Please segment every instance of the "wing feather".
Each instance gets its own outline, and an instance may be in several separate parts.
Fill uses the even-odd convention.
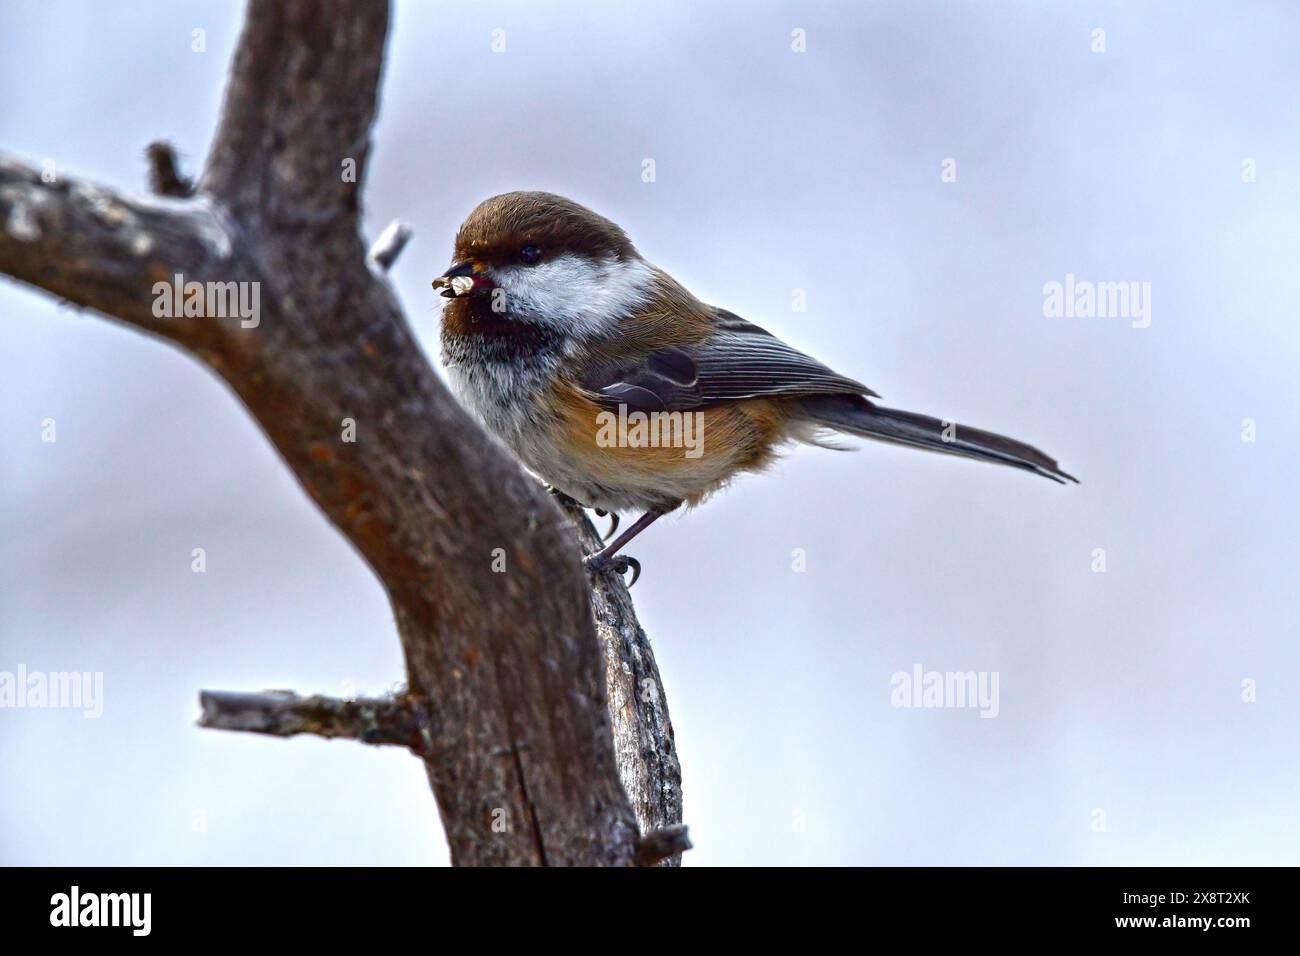
[[[612,406],[623,404],[634,410],[653,411],[693,410],[752,398],[791,398],[839,394],[879,396],[861,383],[841,375],[759,327],[725,310],[717,310],[712,335],[693,346],[662,348],[626,365],[607,364],[590,369],[582,384]]]

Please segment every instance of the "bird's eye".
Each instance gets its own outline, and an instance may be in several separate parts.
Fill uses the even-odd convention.
[[[530,265],[538,263],[541,259],[543,254],[541,248],[535,245],[530,244],[521,248],[518,255],[520,260],[523,264]]]

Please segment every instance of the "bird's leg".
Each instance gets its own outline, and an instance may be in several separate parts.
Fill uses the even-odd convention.
[[[659,510],[651,510],[644,514],[613,541],[597,554],[589,558],[589,563],[606,563],[613,558],[616,553],[647,527],[666,512]]]
[[[636,559],[623,555],[617,555],[618,551],[657,519],[672,509],[652,509],[644,514],[625,531],[598,553],[588,557],[585,562],[588,569],[594,574],[608,569],[623,575],[630,567],[634,572],[632,581],[629,587],[636,582],[640,574],[640,564]]]

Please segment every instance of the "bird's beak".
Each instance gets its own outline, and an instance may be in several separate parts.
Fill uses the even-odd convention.
[[[486,267],[478,261],[466,261],[455,265],[440,277],[432,281],[432,287],[436,290],[441,288],[443,297],[451,298],[484,293],[494,288],[494,284],[486,274]]]

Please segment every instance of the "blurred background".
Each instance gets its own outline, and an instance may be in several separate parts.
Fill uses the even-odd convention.
[[[1053,453],[1083,484],[1067,488],[1011,470],[874,444],[849,454],[798,448],[770,476],[745,479],[702,509],[659,523],[631,549],[646,568],[633,596],[657,652],[680,749],[692,864],[1300,864],[1297,518],[1300,249],[1300,11],[1292,3],[397,3],[365,197],[368,236],[399,216],[416,234],[393,273],[412,327],[436,362],[438,305],[428,281],[448,265],[455,226],[485,196],[522,187],[562,192],[623,224],[642,252],[704,298],[763,325],[880,392],[889,404],[1005,432]],[[403,680],[389,607],[375,579],[308,501],[231,392],[195,361],[163,344],[0,279],[0,670],[103,672],[103,717],[72,710],[0,709],[0,862],[8,864],[438,864],[448,857],[421,765],[403,752],[301,738],[283,741],[196,729],[199,688],[379,694]],[[238,3],[17,1],[0,5],[0,147],[61,172],[143,189],[145,144],[167,136],[197,173],[206,154],[243,11]],[[892,674],[923,670],[997,673],[999,712],[894,707]],[[1150,319],[1045,317],[1044,284],[1077,280],[1150,282]],[[42,420],[55,419],[58,441],[42,442]]]

